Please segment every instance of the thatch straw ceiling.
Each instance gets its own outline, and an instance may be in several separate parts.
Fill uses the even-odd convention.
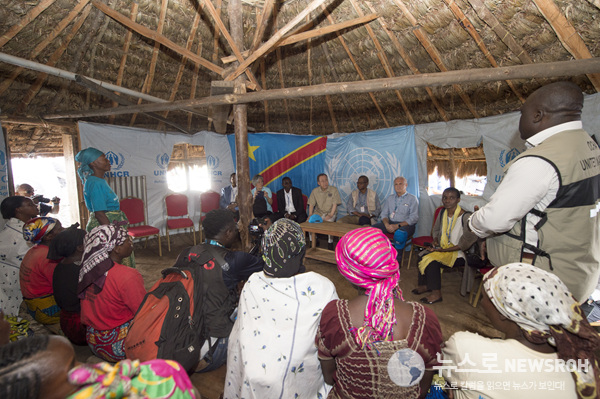
[[[600,0],[326,0],[287,34],[296,33],[306,22],[313,24],[304,30],[318,29],[375,14],[376,20],[273,49],[250,64],[254,77],[263,90],[414,75],[447,71],[462,71],[467,78],[475,68],[506,67],[600,57]],[[222,59],[235,53],[226,36],[219,28],[216,17],[229,27],[228,0],[96,0],[42,0],[38,1],[2,0],[0,11],[0,52],[126,88],[168,101],[207,97],[211,91],[211,81],[220,81],[228,74],[236,68]],[[527,79],[442,85],[354,94],[343,94],[254,102],[248,106],[248,125],[258,131],[288,132],[302,134],[327,134],[333,132],[353,132],[394,126],[483,117],[517,110],[528,94],[545,83],[559,78],[534,78]],[[103,109],[117,106],[112,100],[73,81],[22,68],[0,61],[0,111],[3,118],[34,117],[67,112]],[[263,8],[274,3],[264,35],[256,44],[262,44],[315,1],[303,0],[244,0],[241,7],[245,43],[239,51],[251,49]],[[157,113],[168,121],[168,125],[144,114],[111,115],[79,119],[96,122],[174,130],[173,124],[191,132],[206,129],[209,109],[203,106],[192,113],[178,110]],[[569,76],[588,94],[600,90],[600,74]],[[106,14],[119,15],[137,24],[136,32]],[[138,98],[121,95],[129,104],[138,104]],[[195,57],[191,62],[182,53]]]

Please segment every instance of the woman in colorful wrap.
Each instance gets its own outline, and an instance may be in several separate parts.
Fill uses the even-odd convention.
[[[176,362],[168,360],[155,360],[143,363],[137,361],[125,360],[113,366],[107,363],[100,363],[95,365],[78,363],[72,346],[64,337],[44,335],[37,335],[0,347],[0,397],[20,399],[106,398],[195,399],[200,397],[183,368]]]
[[[262,241],[263,258],[265,262],[263,271],[252,274],[244,286],[240,299],[236,321],[229,338],[227,369],[225,380],[224,398],[254,397],[259,398],[279,397],[286,398],[324,398],[330,389],[324,382],[314,341],[322,310],[330,301],[338,298],[334,285],[330,280],[314,272],[305,272],[303,261],[306,250],[305,234],[297,223],[285,218],[277,221],[265,232]]]
[[[514,263],[491,270],[484,278],[482,305],[493,326],[505,335],[504,339],[483,337],[469,332],[457,332],[447,341],[443,350],[444,360],[443,374],[446,380],[457,385],[458,389],[454,391],[455,398],[497,398],[524,399],[541,398],[545,399],[600,398],[600,370],[596,356],[600,347],[600,337],[587,321],[578,303],[561,280],[553,274],[531,265],[523,263]],[[467,368],[461,372],[456,370]]]
[[[411,292],[416,295],[430,293],[427,297],[420,298],[422,303],[431,304],[442,301],[441,288],[441,275],[443,268],[450,268],[465,265],[465,251],[471,247],[477,240],[477,236],[470,231],[467,226],[470,212],[465,212],[460,206],[460,193],[454,186],[444,190],[442,197],[442,204],[444,208],[434,223],[432,236],[434,242],[427,249],[430,253],[424,256],[419,263],[418,287]]]
[[[130,255],[132,250],[132,241],[123,227],[114,225],[102,225],[92,229],[84,239],[84,252],[77,290],[81,303],[81,322],[87,326],[86,341],[95,355],[110,362],[114,362],[125,359],[124,340],[127,335],[130,323],[138,309],[146,293],[142,276],[137,270],[122,265],[121,261]]]
[[[61,329],[67,338],[73,343],[77,345],[86,345],[86,327],[81,322],[81,315],[80,300],[77,294],[77,289],[82,260],[84,246],[83,245],[86,232],[75,225],[65,230],[56,236],[49,245],[48,258],[60,261],[54,270],[53,279],[53,288],[55,301],[61,309],[60,318],[60,323]]]
[[[18,196],[11,196],[4,199],[0,204],[0,208],[2,216],[6,221],[6,223],[0,232],[0,307],[7,316],[14,317],[18,316],[21,303],[23,298],[20,287],[19,270],[24,256],[32,245],[23,238],[23,226],[29,220],[37,216],[39,212],[37,207],[30,198]]]
[[[428,390],[434,374],[433,367],[439,365],[436,355],[441,350],[442,336],[440,325],[434,312],[418,303],[403,302],[402,294],[397,285],[400,277],[396,251],[381,230],[370,226],[354,230],[344,235],[336,247],[336,259],[340,273],[359,288],[359,296],[351,300],[334,300],[325,307],[322,314],[316,341],[325,382],[335,385],[329,394],[328,398],[415,398],[424,397]]]
[[[20,271],[20,284],[23,297],[30,315],[41,324],[57,324],[60,319],[60,309],[55,300],[53,288],[53,276],[58,260],[51,260],[47,258],[50,243],[54,237],[60,233],[63,229],[60,222],[56,219],[48,217],[38,217],[28,221],[23,227],[23,236],[25,240],[34,244],[22,260]]]
[[[126,226],[128,221],[124,213],[120,209],[120,205],[118,197],[105,180],[104,176],[106,172],[110,171],[112,165],[103,152],[93,147],[89,147],[81,151],[76,155],[75,160],[81,164],[77,172],[84,186],[83,188],[85,204],[91,214],[86,229],[88,232],[99,225],[118,224]],[[135,263],[133,251],[131,255],[123,260],[123,264],[131,267],[135,267]]]

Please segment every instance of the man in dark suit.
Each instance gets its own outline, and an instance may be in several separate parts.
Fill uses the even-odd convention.
[[[279,218],[285,217],[298,223],[302,223],[307,220],[307,216],[305,206],[303,201],[302,192],[299,188],[293,187],[291,179],[288,177],[283,177],[282,182],[283,188],[277,192],[277,196],[278,214]]]

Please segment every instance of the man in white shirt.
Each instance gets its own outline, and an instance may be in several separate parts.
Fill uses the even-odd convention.
[[[307,220],[306,207],[304,203],[302,191],[299,188],[293,187],[291,178],[285,176],[282,180],[283,189],[279,190],[276,194],[277,198],[278,214],[279,218],[283,217],[294,221],[301,224]]]
[[[521,261],[530,263],[555,274],[565,283],[575,297],[580,301],[585,301],[594,289],[599,275],[600,249],[600,220],[598,216],[600,191],[600,150],[592,138],[582,129],[581,114],[583,106],[583,94],[578,86],[569,82],[558,82],[540,88],[530,96],[522,107],[519,128],[522,139],[527,141],[528,150],[509,163],[504,179],[486,206],[474,213],[469,222],[471,230],[480,237],[493,237],[487,240],[488,257],[495,266]]]

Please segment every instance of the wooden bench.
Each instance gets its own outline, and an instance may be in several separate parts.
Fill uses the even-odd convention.
[[[337,237],[341,237],[348,232],[361,227],[359,225],[331,222],[313,223],[305,222],[300,225],[305,233],[311,233],[328,235]],[[335,255],[335,251],[316,247],[316,237],[313,237],[311,247],[306,252],[306,257],[334,264],[336,263]]]

